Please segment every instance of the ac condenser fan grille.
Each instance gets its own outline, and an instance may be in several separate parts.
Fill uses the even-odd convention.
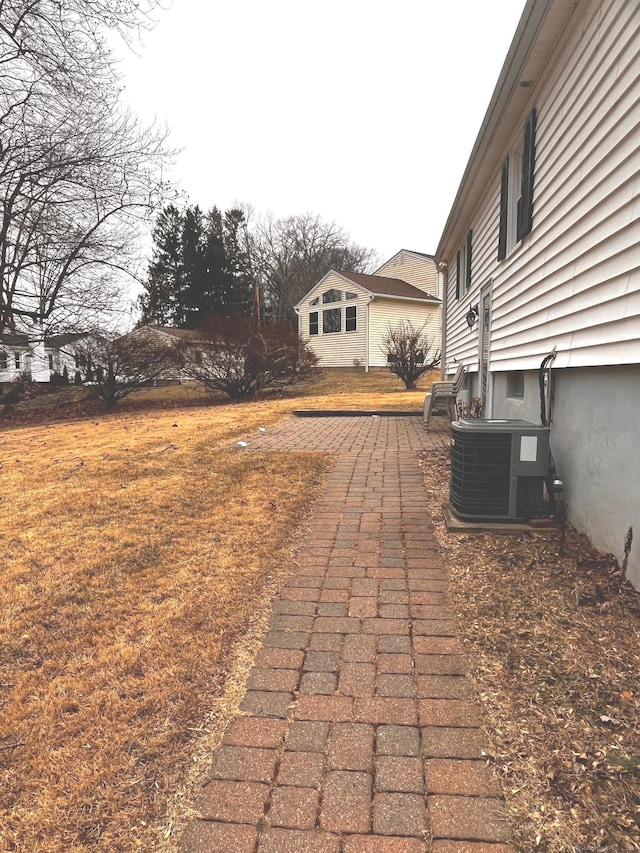
[[[509,512],[511,462],[511,445],[512,437],[510,433],[475,433],[453,430],[453,439],[451,475],[451,503],[455,510],[461,514],[479,516],[506,516]]]

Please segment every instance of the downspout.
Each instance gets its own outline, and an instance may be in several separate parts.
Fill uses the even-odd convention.
[[[371,294],[365,306],[366,310],[366,330],[365,353],[365,373],[369,373],[370,361],[370,314],[369,307],[374,298]]]
[[[448,280],[448,266],[446,261],[437,261],[438,277],[438,282],[441,289],[441,361],[441,380],[446,379],[446,316],[447,302]]]

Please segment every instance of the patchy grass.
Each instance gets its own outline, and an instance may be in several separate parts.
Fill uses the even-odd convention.
[[[312,381],[304,384],[295,390],[296,396],[310,396],[314,398],[312,408],[364,408],[401,409],[422,411],[425,395],[432,383],[440,378],[438,371],[431,371],[418,380],[417,390],[407,392],[401,380],[386,370],[378,369],[365,373],[361,370],[350,369],[330,370],[320,370]]]
[[[290,542],[324,473],[326,459],[312,455],[248,454],[217,446],[216,431],[189,412],[170,418],[132,420],[113,418],[16,436],[15,444],[3,437],[3,565],[1,640],[0,836],[3,850],[53,851],[149,849],[150,824],[162,818],[167,799],[185,771],[196,730],[214,695],[222,690],[233,644],[254,619],[253,606],[265,587],[290,568]]]
[[[418,412],[422,410],[425,394],[440,375],[432,370],[418,381],[416,391],[406,391],[402,382],[387,370],[377,369],[366,373],[361,369],[319,369],[312,378],[284,390],[261,394],[257,402],[291,401],[291,405],[281,411],[291,411],[294,407],[331,408],[366,408],[414,410]],[[96,399],[89,388],[78,388],[71,386],[55,393],[34,396],[18,404],[0,408],[0,427],[27,423],[56,422],[73,418],[101,417],[105,411],[104,403]],[[152,409],[166,409],[179,407],[224,406],[232,405],[223,394],[210,392],[190,382],[180,384],[145,388],[133,393],[118,403],[118,412],[148,411]],[[245,403],[234,403],[241,406]]]
[[[437,539],[451,568],[451,591],[494,753],[491,757],[503,781],[503,788],[516,832],[516,848],[519,852],[572,853],[601,850],[640,851],[640,597],[621,577],[611,557],[593,552],[586,540],[569,527],[564,557],[559,556],[559,535],[526,534],[515,536],[447,534],[439,507],[448,500],[449,460],[447,452],[426,453],[423,468],[431,495]]]
[[[293,395],[254,403],[202,405],[194,388],[177,387],[145,390],[113,414],[97,414],[84,403],[31,412],[25,422],[5,420],[0,439],[2,585],[0,589],[0,850],[57,853],[156,850],[171,844],[172,823],[180,821],[183,793],[241,697],[242,679],[265,621],[271,598],[293,565],[296,531],[309,512],[330,460],[319,454],[245,454],[229,443],[287,416],[301,401]],[[323,371],[316,382],[303,388],[305,405],[406,407],[409,395],[419,409],[425,392],[399,392],[391,374]]]

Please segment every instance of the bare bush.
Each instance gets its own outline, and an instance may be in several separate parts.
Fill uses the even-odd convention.
[[[425,332],[425,324],[417,330],[409,320],[400,322],[394,326],[389,326],[381,347],[382,351],[386,356],[389,370],[403,381],[407,390],[415,390],[415,383],[420,377],[440,364],[441,352],[434,339]]]
[[[170,349],[145,335],[134,333],[120,337],[110,338],[95,336],[79,350],[80,357],[86,359],[86,363],[91,366],[91,374],[93,378],[90,384],[97,396],[103,400],[108,408],[114,408],[118,402],[136,390],[155,381],[165,371],[173,356]]]
[[[256,395],[258,391],[286,387],[310,376],[318,359],[288,323],[259,324],[256,318],[237,314],[230,317],[212,316],[199,327],[195,337],[181,342],[178,353],[183,374],[203,385],[207,390],[223,392],[232,400],[246,399]]]

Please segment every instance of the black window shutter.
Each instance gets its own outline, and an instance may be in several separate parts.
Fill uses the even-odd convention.
[[[533,109],[524,125],[523,134],[523,145],[521,195],[518,206],[517,239],[519,241],[529,234],[532,229],[533,219],[533,199],[535,156],[535,137],[537,112]]]
[[[456,256],[456,299],[459,299],[461,294],[461,253],[459,249]]]
[[[499,231],[498,261],[502,260],[506,257],[507,245],[508,212],[509,174],[509,158],[507,157],[502,165],[501,180],[500,212]]]
[[[466,288],[468,291],[471,286],[472,260],[472,229],[468,230],[466,242]]]

